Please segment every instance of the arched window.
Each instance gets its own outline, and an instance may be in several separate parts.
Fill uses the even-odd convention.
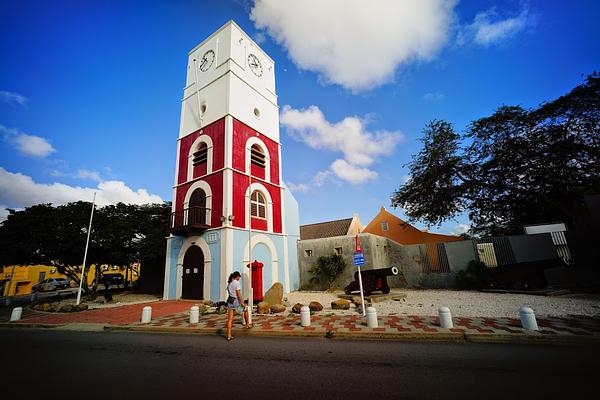
[[[265,197],[260,191],[256,190],[252,192],[251,199],[251,216],[257,218],[266,219],[266,202]]]
[[[204,190],[197,188],[192,194],[189,201],[189,209],[188,222],[191,224],[196,224],[205,225],[207,222],[206,214],[207,216],[206,201],[206,194]]]
[[[251,148],[251,164],[255,165],[262,168],[265,168],[266,161],[265,158],[266,158],[264,153],[260,146],[257,145],[257,144],[253,144]]]
[[[192,161],[194,166],[197,166],[207,162],[208,154],[208,147],[206,143],[202,141],[198,147],[197,151],[193,153],[193,161]]]

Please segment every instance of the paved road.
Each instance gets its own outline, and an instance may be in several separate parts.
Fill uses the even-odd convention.
[[[593,347],[457,343],[350,341],[319,339],[263,338],[241,337],[229,343],[220,337],[113,332],[80,332],[49,330],[10,329],[0,329],[2,381],[4,395],[18,387],[21,394],[37,395],[81,392],[80,398],[164,398],[175,399],[191,396],[195,399],[326,399],[343,398],[382,399],[439,398],[484,399],[559,398],[565,395],[576,399],[593,389],[597,393],[597,371],[599,348]],[[63,388],[56,393],[48,387]]]

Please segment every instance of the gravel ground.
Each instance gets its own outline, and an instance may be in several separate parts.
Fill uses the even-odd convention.
[[[433,290],[397,290],[392,290],[392,295],[406,294],[406,299],[402,301],[389,300],[373,304],[379,315],[421,315],[430,316],[437,315],[438,306],[448,306],[455,317],[507,317],[518,318],[518,310],[520,306],[525,305],[531,307],[538,317],[545,316],[563,317],[572,315],[600,317],[600,296],[585,296],[571,295],[551,297],[519,294],[487,293],[472,291]],[[292,292],[287,297],[287,305],[298,303],[307,304],[311,301],[319,301],[324,307],[324,312],[334,312],[338,314],[356,314],[356,308],[351,304],[351,309],[346,311],[331,310],[330,303],[338,298],[337,294],[344,293],[340,292]]]

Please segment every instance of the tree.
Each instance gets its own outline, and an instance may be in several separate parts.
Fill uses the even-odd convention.
[[[56,266],[59,272],[79,283],[84,250],[91,208],[91,203],[77,202],[55,207],[49,204],[42,204],[26,208],[21,211],[9,210],[9,216],[0,226],[0,261],[3,265],[22,264],[46,264]],[[149,264],[143,266],[151,268],[159,258],[164,266],[166,229],[170,208],[170,204],[130,205],[120,203],[97,209],[94,216],[87,260],[88,271],[94,265],[97,269],[101,265],[128,265],[139,259]],[[96,280],[90,288],[84,278],[82,286],[85,292],[94,298],[101,271],[96,270]]]
[[[467,211],[472,224],[472,233],[493,235],[521,233],[524,224],[564,221],[572,227],[586,229],[586,215],[582,206],[584,194],[600,193],[600,74],[593,73],[580,85],[564,96],[530,110],[517,106],[503,106],[490,116],[473,121],[464,134],[457,134],[450,123],[445,121],[432,121],[424,128],[423,148],[408,165],[412,179],[392,194],[392,206],[403,206],[411,220],[421,220],[433,226]]]

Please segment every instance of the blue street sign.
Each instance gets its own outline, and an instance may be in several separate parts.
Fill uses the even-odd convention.
[[[354,261],[354,265],[356,266],[360,266],[364,265],[364,255],[361,251],[361,253],[354,253],[353,255]]]

